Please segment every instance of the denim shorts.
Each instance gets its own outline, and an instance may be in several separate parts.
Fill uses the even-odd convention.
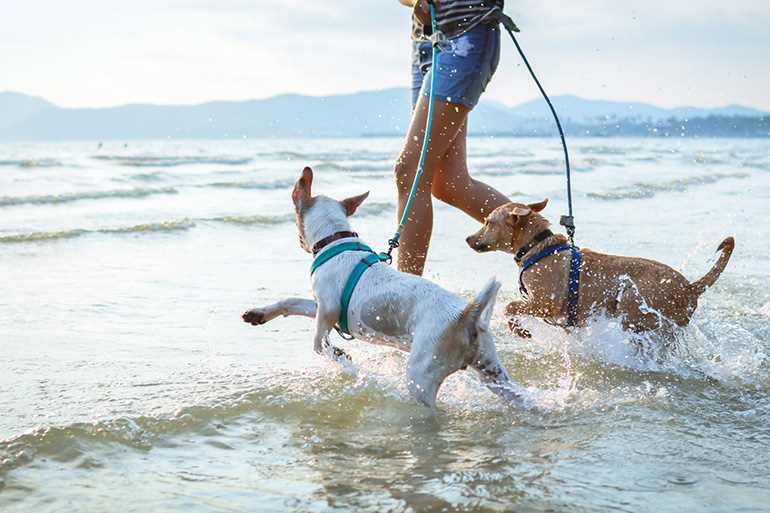
[[[471,109],[475,107],[495,72],[500,59],[500,30],[497,25],[482,24],[464,34],[448,40],[437,56],[437,72],[434,95],[436,99],[444,102],[464,105]],[[428,96],[430,92],[431,75],[435,70],[431,69],[433,47],[429,41],[414,41],[413,45],[412,66],[412,107],[415,107],[420,94]]]

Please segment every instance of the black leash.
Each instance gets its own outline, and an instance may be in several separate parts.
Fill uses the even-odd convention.
[[[560,121],[556,111],[550,99],[542,86],[514,34],[514,32],[519,32],[518,28],[511,18],[500,12],[500,20],[506,30],[510,36],[529,72],[549,107],[557,126],[560,136],[563,148],[566,167],[568,214],[567,216],[561,216],[560,224],[565,227],[568,235],[571,247],[574,245],[575,226],[573,212],[571,184],[571,170],[568,149],[564,132]]]

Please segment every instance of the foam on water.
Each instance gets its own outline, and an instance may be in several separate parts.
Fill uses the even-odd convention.
[[[264,227],[294,223],[296,216],[293,212],[275,215],[238,215],[170,220],[123,226],[113,226],[97,228],[74,228],[49,232],[41,231],[0,235],[0,244],[41,243],[75,238],[91,234],[118,235],[150,235],[156,233],[183,231],[193,229],[200,223],[220,223],[232,225]],[[388,202],[372,202],[362,206],[357,213],[361,217],[369,217],[389,214],[392,218],[395,211],[395,205]],[[138,197],[136,196],[122,196],[117,195],[108,197]],[[86,195],[78,199],[87,199]]]
[[[39,158],[35,159],[7,160],[0,160],[0,167],[5,166],[9,167],[28,168],[41,168],[58,167],[63,165],[62,161],[50,158]]]
[[[731,179],[748,179],[750,175],[743,173],[716,173],[714,174],[695,176],[662,182],[640,182],[615,188],[614,190],[603,192],[590,192],[586,195],[591,198],[612,201],[616,200],[639,199],[650,198],[661,192],[668,192],[673,191],[680,192],[684,192],[693,186],[699,186],[711,184],[724,180]]]
[[[169,187],[162,188],[139,188],[112,190],[88,191],[68,193],[65,194],[11,197],[7,196],[0,197],[0,207],[16,206],[21,205],[52,205],[68,203],[85,200],[93,200],[123,198],[142,198],[148,196],[162,194],[177,194],[179,190]]]
[[[94,155],[90,158],[101,161],[105,161],[128,167],[175,167],[193,165],[216,165],[239,166],[252,162],[252,158],[238,158],[222,156],[145,156],[123,155]]]

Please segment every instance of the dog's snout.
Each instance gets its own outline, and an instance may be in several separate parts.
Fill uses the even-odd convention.
[[[475,235],[472,235],[468,237],[467,236],[466,241],[470,248],[478,252],[486,252],[490,250],[489,245],[485,243]]]

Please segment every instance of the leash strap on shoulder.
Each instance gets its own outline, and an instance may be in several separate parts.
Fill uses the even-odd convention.
[[[568,282],[567,319],[567,325],[571,327],[577,325],[577,311],[579,296],[580,270],[582,263],[582,255],[579,249],[569,244],[563,244],[555,246],[551,246],[543,250],[525,261],[522,267],[519,275],[520,287],[520,291],[525,297],[529,295],[523,280],[523,276],[524,272],[540,261],[546,258],[557,254],[564,251],[570,251],[571,255],[570,268]]]

